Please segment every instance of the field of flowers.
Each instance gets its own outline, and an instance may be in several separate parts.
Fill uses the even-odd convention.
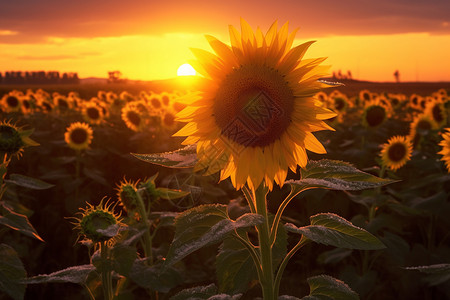
[[[0,149],[2,157],[2,179],[0,209],[0,281],[1,299],[98,299],[109,292],[104,283],[108,281],[117,299],[188,299],[197,293],[199,299],[211,299],[212,295],[221,294],[222,299],[253,299],[262,295],[249,259],[227,238],[219,248],[219,240],[205,243],[203,248],[188,253],[168,267],[163,267],[164,258],[174,255],[170,243],[183,243],[176,234],[184,219],[173,220],[180,214],[205,204],[226,204],[230,218],[236,219],[249,211],[243,196],[227,180],[219,182],[218,174],[203,176],[189,168],[173,169],[143,162],[133,154],[163,153],[181,148],[181,138],[171,136],[183,126],[174,117],[186,105],[180,100],[191,92],[185,91],[113,91],[93,88],[82,96],[75,90],[65,93],[43,89],[10,90],[1,95]],[[362,299],[445,299],[450,297],[449,233],[450,157],[450,98],[446,89],[440,89],[426,95],[399,93],[376,93],[366,89],[348,95],[337,88],[316,93],[320,105],[336,112],[337,116],[327,122],[335,131],[320,131],[315,134],[328,154],[307,153],[311,160],[327,159],[348,162],[366,173],[392,180],[390,184],[362,191],[342,191],[330,189],[308,190],[296,196],[286,210],[281,222],[302,226],[308,225],[309,216],[321,213],[334,213],[376,236],[384,246],[375,251],[342,246],[338,248],[331,242],[308,244],[290,260],[280,285],[280,295],[303,298],[314,286],[306,279],[325,273],[345,282]],[[268,199],[268,211],[274,215],[289,189],[275,186]],[[284,242],[276,243],[279,253],[286,253],[297,241],[283,230]],[[311,291],[310,299],[345,299],[315,295]],[[181,290],[200,286],[204,288],[189,291],[189,297]],[[298,179],[299,175],[289,171],[287,179]],[[351,300],[357,295],[341,291]],[[108,255],[104,257],[103,247],[109,247]],[[238,267],[228,264],[231,256]]]

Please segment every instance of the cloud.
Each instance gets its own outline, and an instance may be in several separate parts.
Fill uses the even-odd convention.
[[[0,36],[6,36],[17,35],[18,33],[17,31],[5,30],[0,30]]]
[[[416,32],[426,32],[434,34],[450,34],[450,1],[446,0],[369,0],[344,0],[340,1],[330,0],[313,1],[303,0],[281,0],[277,1],[257,0],[243,1],[239,0],[217,1],[196,0],[186,1],[176,1],[172,0],[160,1],[132,0],[127,1],[111,0],[90,1],[86,0],[72,1],[44,0],[16,0],[3,2],[0,14],[0,28],[9,32],[19,32],[15,35],[0,35],[0,43],[8,43],[41,42],[46,36],[63,37],[81,37],[85,38],[147,34],[161,34],[169,32],[186,32],[216,34],[226,35],[228,23],[239,26],[239,17],[244,17],[252,25],[260,25],[264,31],[276,19],[283,23],[289,20],[291,27],[301,27],[302,35],[309,37],[314,36],[388,34]]]
[[[14,57],[17,59],[22,60],[37,60],[41,61],[46,60],[70,60],[82,58],[80,56],[72,55],[23,55],[21,56]]]

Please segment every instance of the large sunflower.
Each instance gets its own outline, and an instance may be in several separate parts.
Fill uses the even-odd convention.
[[[446,167],[449,173],[450,173],[450,128],[445,128],[445,130],[446,132],[442,134],[442,139],[439,144],[442,148],[443,149],[439,152],[437,153],[442,155],[444,156],[440,159],[445,162]]]
[[[313,96],[321,89],[328,86],[317,79],[327,75],[328,67],[318,65],[326,58],[310,59],[302,59],[307,49],[314,42],[307,42],[291,49],[296,30],[289,34],[287,22],[279,30],[275,21],[265,35],[258,27],[255,33],[247,23],[241,19],[241,34],[233,26],[229,27],[231,47],[211,36],[206,37],[215,54],[199,49],[191,49],[197,59],[190,62],[197,72],[203,75],[206,81],[199,92],[187,98],[188,106],[177,115],[179,121],[188,122],[175,136],[187,136],[184,144],[197,144],[198,163],[195,169],[206,169],[206,175],[221,171],[220,180],[230,177],[235,189],[240,189],[246,182],[251,189],[257,188],[262,181],[272,190],[274,181],[281,186],[285,181],[288,169],[295,172],[298,164],[303,168],[307,162],[306,149],[318,153],[326,153],[325,149],[311,132],[333,129],[322,121],[332,117],[336,114],[320,106]]]
[[[404,136],[395,136],[390,138],[387,143],[382,145],[381,156],[383,166],[387,167],[394,171],[405,165],[407,161],[409,161],[411,157],[413,147],[411,142],[408,137]]]

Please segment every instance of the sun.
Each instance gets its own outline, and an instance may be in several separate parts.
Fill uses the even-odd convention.
[[[191,76],[196,75],[196,71],[195,70],[191,65],[186,63],[180,66],[177,71],[177,76]]]

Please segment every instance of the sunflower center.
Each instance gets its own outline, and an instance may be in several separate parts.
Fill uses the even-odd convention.
[[[443,115],[441,111],[441,109],[439,105],[434,105],[432,111],[433,119],[439,123],[443,121],[444,120]]]
[[[87,114],[90,119],[95,120],[99,119],[100,115],[99,111],[98,109],[94,107],[91,107],[87,109]]]
[[[57,104],[58,102],[58,106],[61,108],[65,108],[64,109],[68,108],[68,105],[67,101],[63,100],[65,99],[59,98]]]
[[[386,113],[384,108],[380,106],[373,106],[369,108],[368,109],[366,115],[366,120],[369,126],[371,127],[375,127],[381,124],[384,120],[386,116]]]
[[[163,118],[164,123],[168,126],[170,126],[174,125],[175,119],[174,115],[170,114],[171,113],[166,113],[164,116],[164,120]]]
[[[335,109],[339,111],[340,111],[345,107],[345,103],[343,99],[341,98],[335,98],[334,103]]]
[[[152,106],[155,108],[157,108],[157,109],[161,107],[161,103],[158,98],[152,98],[151,101]]]
[[[86,142],[88,136],[86,130],[82,128],[75,128],[71,133],[71,139],[73,143],[78,144],[82,144]]]
[[[9,107],[16,107],[18,106],[19,102],[17,98],[13,96],[8,96],[10,97],[7,97],[6,101]]]
[[[136,126],[140,126],[139,125],[141,121],[141,119],[139,115],[139,114],[134,111],[128,111],[127,116],[127,120],[128,118],[129,122]]]
[[[404,158],[407,151],[404,145],[400,143],[397,143],[390,146],[388,152],[389,159],[394,162],[398,162],[402,160]]]
[[[417,124],[417,128],[420,130],[424,131],[428,131],[431,130],[432,126],[429,121],[425,120],[420,120]]]
[[[220,129],[223,136],[241,145],[248,147],[261,147],[269,145],[281,137],[291,121],[290,117],[294,107],[294,97],[292,89],[281,74],[276,70],[267,66],[255,65],[246,65],[232,71],[222,82],[217,91],[216,98],[213,105],[214,116],[216,123]]]

